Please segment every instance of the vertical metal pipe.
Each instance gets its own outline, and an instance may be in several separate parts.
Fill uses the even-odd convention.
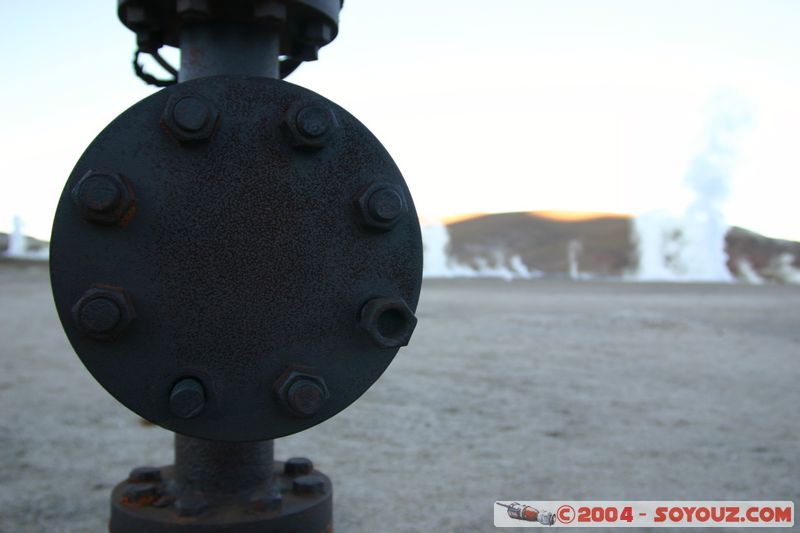
[[[279,74],[279,36],[277,32],[262,25],[212,20],[185,25],[180,37],[181,59],[178,81],[182,82],[203,77],[226,74],[239,74],[277,78]],[[274,450],[273,441],[249,442],[244,443],[211,441],[189,437],[175,433],[175,476],[181,491],[197,491],[220,496],[246,492],[270,487],[273,474]]]
[[[244,443],[209,441],[175,434],[175,476],[181,491],[199,491],[206,494],[227,495],[243,493],[270,486],[273,474],[273,441],[249,442]]]
[[[181,59],[178,81],[181,82],[203,77],[226,74],[241,74],[277,78],[279,70],[279,33],[263,25],[215,20],[188,24],[182,29],[180,37]]]

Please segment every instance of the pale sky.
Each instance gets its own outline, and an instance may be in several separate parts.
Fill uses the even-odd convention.
[[[392,154],[410,186],[420,216],[428,220],[466,213],[547,210],[586,210],[636,214],[657,209],[682,210],[690,198],[682,183],[693,156],[702,148],[708,119],[706,111],[718,93],[734,94],[751,115],[751,126],[739,137],[724,214],[728,222],[773,236],[800,240],[800,217],[796,216],[800,184],[800,1],[786,0],[407,0],[347,0],[341,15],[340,34],[315,63],[304,64],[288,81],[310,88],[348,109],[374,132]],[[50,1],[25,2],[2,0],[0,64],[4,69],[0,137],[0,231],[9,231],[13,215],[23,216],[26,233],[48,239],[53,213],[64,183],[85,147],[106,124],[128,107],[155,90],[134,77],[130,65],[135,36],[116,20],[116,0]]]

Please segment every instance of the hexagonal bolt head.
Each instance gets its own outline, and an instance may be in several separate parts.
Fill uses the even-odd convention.
[[[129,294],[123,288],[101,285],[93,285],[76,303],[72,309],[73,318],[79,330],[85,335],[98,340],[110,341],[115,339],[124,332],[136,316],[132,301]]]
[[[84,219],[95,223],[107,225],[118,224],[124,226],[128,224],[135,213],[135,196],[129,180],[120,174],[101,172],[90,170],[71,188],[71,195],[73,202]]]
[[[162,124],[173,138],[180,143],[187,143],[204,141],[210,139],[219,119],[219,112],[210,102],[197,95],[180,94],[171,96],[166,106],[161,120]]]
[[[310,418],[320,410],[329,397],[329,392],[324,378],[310,370],[306,369],[290,368],[285,371],[278,379],[273,386],[273,390],[278,400],[287,411],[294,416],[302,418]]]
[[[402,298],[376,298],[368,301],[361,309],[359,326],[366,330],[378,346],[385,348],[393,348],[407,345],[413,333],[417,320],[413,312]]]
[[[325,482],[323,477],[317,474],[308,474],[294,479],[292,485],[292,492],[298,495],[312,495],[323,494],[325,491]]]
[[[284,464],[284,474],[288,476],[293,476],[306,475],[312,473],[314,469],[313,463],[310,459],[303,457],[294,457],[287,460]]]
[[[338,127],[338,123],[331,109],[325,104],[321,102],[316,102],[303,105],[295,105],[288,112],[284,123],[285,129],[288,133],[290,141],[294,147],[302,149],[319,149],[328,144],[335,134]]]
[[[136,33],[137,45],[142,53],[152,53],[157,52],[162,45],[162,34],[156,31],[150,31],[142,30]]]
[[[308,42],[295,42],[292,46],[292,58],[301,60],[302,61],[314,61],[318,60],[319,54],[320,46],[316,44]]]
[[[331,42],[333,35],[333,27],[322,19],[314,19],[307,21],[303,29],[302,37],[305,42],[323,46]]]
[[[202,384],[197,380],[193,378],[184,378],[174,385],[170,394],[169,401],[170,412],[176,416],[185,419],[190,419],[198,415],[204,409],[206,402],[205,390]]]
[[[400,188],[390,183],[372,183],[358,195],[355,201],[355,205],[361,219],[368,227],[384,231],[392,229],[404,216],[407,212],[407,205],[404,194]]]
[[[147,27],[152,26],[153,22],[152,12],[144,6],[136,4],[129,4],[125,6],[123,15],[124,20],[131,26],[136,29],[146,28]]]
[[[159,467],[143,466],[141,467],[137,467],[130,471],[128,478],[128,483],[157,483],[162,481],[162,475]]]
[[[260,21],[275,22],[285,21],[287,14],[287,6],[283,1],[277,0],[255,0],[253,4],[253,17]]]
[[[181,16],[185,20],[201,20],[207,18],[211,15],[210,3],[209,0],[176,0],[176,13]]]

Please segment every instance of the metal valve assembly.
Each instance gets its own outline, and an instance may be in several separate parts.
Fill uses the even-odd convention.
[[[157,54],[161,45],[181,46],[181,65],[173,84],[133,105],[108,125],[86,149],[69,177],[56,212],[51,243],[51,280],[56,307],[68,339],[88,370],[122,404],[149,421],[176,432],[175,466],[135,468],[112,492],[111,532],[234,531],[330,531],[332,483],[304,457],[275,463],[271,440],[307,429],[343,411],[376,381],[413,333],[421,283],[422,251],[420,229],[411,195],[398,168],[376,138],[348,112],[313,91],[279,80],[337,36],[340,1],[119,1],[119,19],[137,34],[139,53]]]

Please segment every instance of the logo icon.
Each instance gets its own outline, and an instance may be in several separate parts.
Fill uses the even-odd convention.
[[[541,511],[533,507],[514,502],[507,504],[499,502],[496,502],[496,504],[507,509],[508,516],[514,519],[531,522],[537,522],[544,525],[550,526],[555,523],[556,517],[552,512],[546,511]]]

